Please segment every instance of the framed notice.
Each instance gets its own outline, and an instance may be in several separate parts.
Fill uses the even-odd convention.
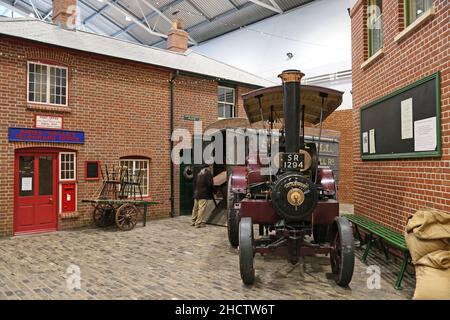
[[[35,128],[48,129],[62,129],[63,127],[63,117],[59,116],[55,116],[41,115],[35,114]]]
[[[441,113],[440,80],[440,73],[438,72],[432,75],[415,82],[365,106],[360,108],[360,122],[361,156],[362,160],[438,157],[442,155],[440,115]]]

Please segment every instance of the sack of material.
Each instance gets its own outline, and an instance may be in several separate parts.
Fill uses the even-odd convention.
[[[422,240],[443,239],[450,239],[450,214],[443,211],[438,210],[434,209],[423,209],[418,211],[413,215],[411,215],[408,219],[406,227],[406,232],[409,233],[413,232],[417,238]]]
[[[408,218],[405,233],[405,238],[416,272],[416,287],[413,300],[450,300],[450,214],[436,209],[424,209],[418,211],[413,215]]]
[[[416,288],[413,300],[450,300],[450,249],[448,250],[440,250],[430,253],[419,260],[416,265]]]
[[[414,295],[413,300],[450,300],[450,269],[438,269],[425,266],[416,266],[416,287]]]
[[[419,260],[417,261],[416,266],[422,266],[434,268],[439,269],[450,269],[450,248],[446,250],[439,250],[431,253],[423,257]],[[449,291],[450,293],[450,287],[448,287]]]
[[[442,239],[428,240],[421,240],[416,237],[413,233],[405,233],[405,240],[409,249],[413,264],[415,264],[422,258],[429,254],[438,250],[443,250],[450,247],[450,241]]]
[[[405,239],[410,252],[413,263],[416,264],[418,260],[432,252],[439,250],[447,250],[450,246],[450,214],[434,209],[424,209],[418,211],[409,217],[406,226]]]

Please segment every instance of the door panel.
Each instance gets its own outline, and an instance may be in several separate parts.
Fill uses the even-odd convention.
[[[36,217],[37,219],[36,224],[39,225],[51,224],[53,222],[54,218],[54,214],[53,210],[54,208],[53,204],[36,204],[35,209],[36,207]]]
[[[34,207],[31,205],[23,205],[19,207],[19,211],[20,213],[17,217],[17,221],[18,225],[23,226],[30,226],[34,225]]]
[[[57,191],[57,183],[56,179],[57,175],[57,169],[56,154],[25,153],[21,154],[16,154],[16,189],[15,212],[15,233],[44,231],[45,230],[56,230],[57,222],[57,203],[56,199]]]

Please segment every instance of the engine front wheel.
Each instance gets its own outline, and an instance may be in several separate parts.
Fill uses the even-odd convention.
[[[254,249],[254,245],[253,224],[251,218],[241,218],[239,232],[239,261],[241,278],[244,284],[249,285],[253,284],[255,280],[254,257],[255,252]]]
[[[331,249],[330,256],[332,271],[335,276],[335,280],[338,285],[344,287],[348,285],[352,278],[354,270],[354,263],[355,259],[354,254],[354,243],[352,227],[347,219],[342,217],[336,217],[332,226],[331,243],[330,242]]]
[[[232,247],[236,248],[239,244],[239,223],[240,219],[239,215],[239,211],[234,209],[234,205],[236,197],[236,195],[232,192],[231,187],[231,174],[228,181],[227,190],[227,224],[228,240]]]

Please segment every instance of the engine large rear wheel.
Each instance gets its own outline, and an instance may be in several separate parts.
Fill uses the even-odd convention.
[[[232,192],[231,185],[231,174],[228,180],[227,191],[227,223],[228,239],[231,246],[236,248],[239,244],[239,223],[240,219],[238,210],[234,210],[235,199],[236,195]]]
[[[252,285],[255,280],[254,257],[255,252],[254,249],[254,243],[253,224],[251,218],[246,217],[241,219],[240,223],[239,234],[239,258],[240,270],[241,278],[244,284],[248,285]]]
[[[352,227],[347,219],[343,217],[336,217],[332,227],[331,244],[330,242],[331,249],[330,256],[332,271],[335,276],[335,280],[338,285],[344,287],[348,285],[352,278],[354,270],[354,243]]]

